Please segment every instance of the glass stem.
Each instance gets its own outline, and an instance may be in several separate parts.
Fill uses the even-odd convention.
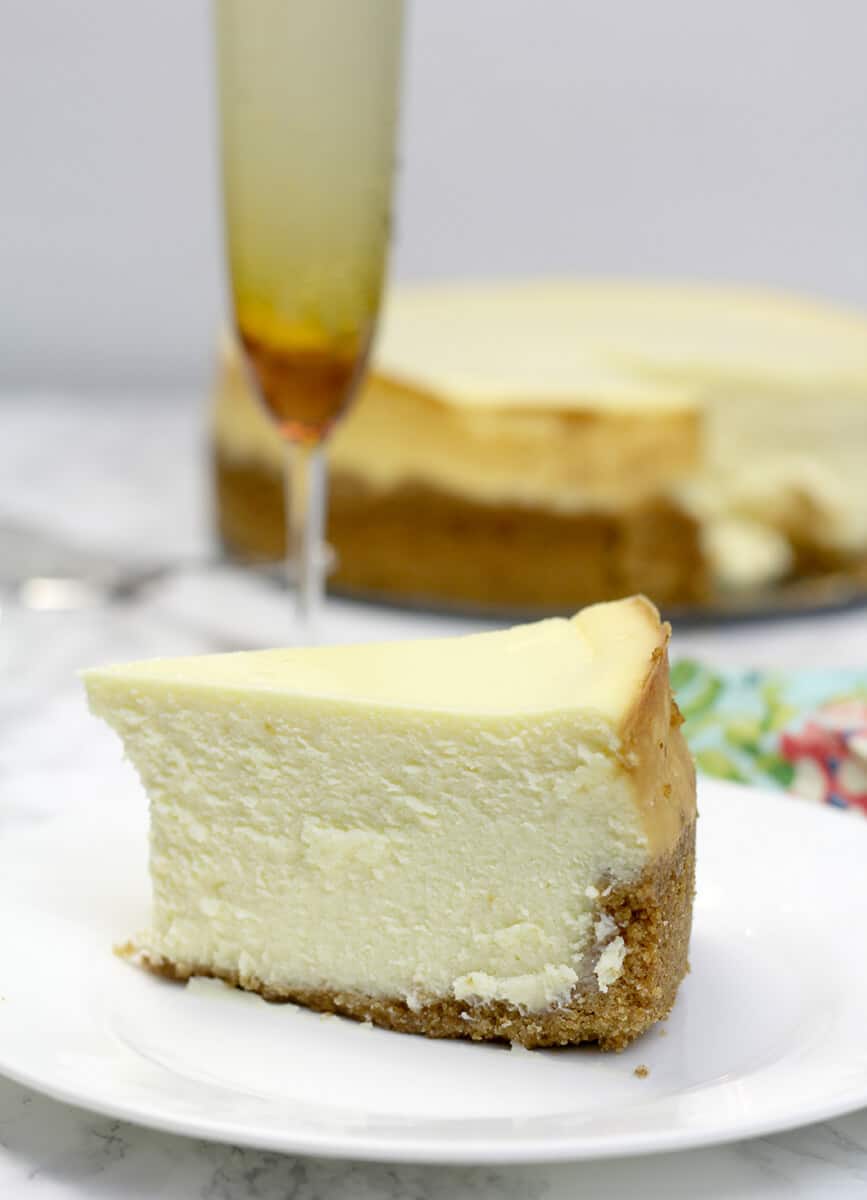
[[[315,640],[321,611],[324,591],[325,559],[324,544],[326,501],[326,463],[324,446],[290,442],[287,446],[285,474],[286,523],[287,531],[287,575],[290,583],[295,585],[300,640],[310,644]]]

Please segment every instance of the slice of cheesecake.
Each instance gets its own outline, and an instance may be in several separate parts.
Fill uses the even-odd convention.
[[[636,597],[510,630],[444,640],[246,653],[146,662],[91,670],[84,675],[91,708],[117,731],[151,799],[152,927],[134,942],[140,962],[175,979],[208,974],[263,994],[429,1036],[509,1039],[530,1046],[597,1040],[604,1048],[619,1048],[669,1012],[687,965],[694,873],[695,780],[668,679],[667,628],[649,601]]]

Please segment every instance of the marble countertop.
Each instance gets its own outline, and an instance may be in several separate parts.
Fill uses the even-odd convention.
[[[286,596],[273,584],[229,569],[217,562],[211,540],[202,403],[190,395],[135,395],[86,396],[0,396],[0,726],[0,825],[55,814],[64,800],[55,787],[66,771],[90,771],[99,752],[82,707],[74,673],[79,667],[113,659],[261,646],[290,640],[292,613]],[[629,1196],[636,1192],[671,1197],[843,1197],[867,1195],[867,1111],[794,1132],[706,1150],[613,1162],[499,1169],[383,1166],[294,1158],[163,1135],[62,1105],[0,1078],[0,1196],[30,1198],[131,1197],[328,1200],[537,1198]],[[765,666],[867,666],[867,611],[834,616],[676,633],[675,650],[717,663]],[[97,580],[120,565],[127,581],[141,571],[151,582],[117,602],[57,612],[51,587],[31,589],[23,606],[12,582],[64,556],[83,563]],[[323,623],[322,640],[337,641],[439,633],[480,627],[478,621],[380,609],[331,600]]]

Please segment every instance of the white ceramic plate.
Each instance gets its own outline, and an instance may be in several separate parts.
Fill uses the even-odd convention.
[[[146,923],[145,822],[142,802],[125,774],[113,787],[87,800],[71,800],[67,816],[5,831],[0,843],[0,1072],[60,1099],[163,1130],[290,1152],[384,1160],[443,1162],[506,1162],[593,1158],[691,1147],[775,1131],[867,1105],[867,955],[867,822],[794,799],[703,781],[700,795],[699,887],[691,957],[692,969],[670,1019],[618,1056],[589,1048],[523,1052],[494,1045],[425,1041],[265,1002],[205,980],[186,987],[157,980],[113,957],[109,947]]]

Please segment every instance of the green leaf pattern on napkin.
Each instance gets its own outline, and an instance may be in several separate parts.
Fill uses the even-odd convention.
[[[855,807],[867,812],[867,675],[863,672],[781,672],[769,674],[742,670],[720,671],[686,658],[672,664],[672,685],[685,720],[684,731],[700,772],[735,782],[790,789],[840,807]]]

